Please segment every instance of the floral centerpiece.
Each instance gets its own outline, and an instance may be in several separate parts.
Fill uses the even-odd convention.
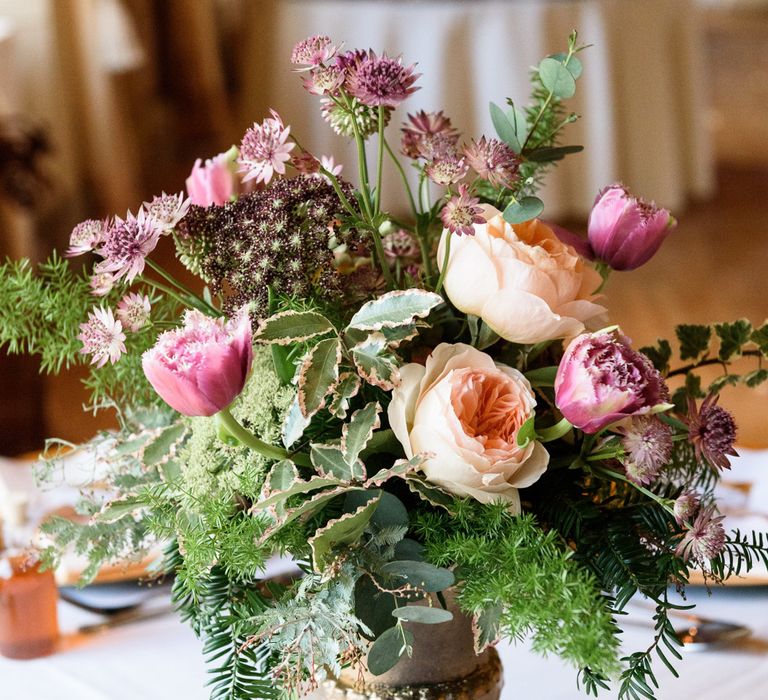
[[[471,618],[476,654],[504,638],[531,637],[534,649],[570,661],[585,692],[596,693],[614,680],[621,698],[653,697],[655,658],[671,668],[681,646],[668,619],[670,585],[682,589],[695,568],[715,583],[767,559],[762,535],[725,532],[712,490],[734,451],[735,420],[718,402],[718,391],[739,381],[753,387],[767,379],[768,326],[753,328],[748,321],[678,327],[678,351],[667,341],[638,350],[607,317],[600,290],[611,270],[633,270],[652,257],[675,225],[670,213],[613,184],[598,194],[584,239],[545,221],[537,190],[547,169],[581,147],[557,144],[565,127],[577,118],[564,107],[583,69],[575,32],[565,52],[544,58],[533,71],[530,105],[490,106],[496,134],[463,141],[445,113],[415,112],[405,118],[398,150],[384,134],[396,108],[418,89],[415,67],[374,51],[344,50],[326,37],[313,36],[294,47],[292,61],[332,130],[358,145],[356,187],[332,158],[312,155],[276,112],[247,130],[240,146],[194,165],[185,194],[159,196],[123,218],[85,221],[74,228],[67,256],[95,255],[81,271],[55,255],[35,273],[27,262],[5,264],[0,272],[0,340],[9,350],[38,353],[45,371],[87,361],[94,408],[116,410],[120,425],[90,442],[102,486],[84,495],[85,525],[55,518],[44,525],[50,560],[69,545],[89,558],[86,580],[108,561],[140,556],[161,542],[167,550],[161,569],[174,578],[175,605],[203,640],[213,673],[213,698],[293,698],[352,667],[375,677],[419,659],[413,630],[446,625],[456,615]],[[637,593],[655,604],[655,634],[650,647],[621,656],[621,613]],[[381,172],[393,166],[401,177],[410,212],[387,212]],[[183,283],[152,256],[172,238],[179,260],[201,283]],[[266,561],[277,554],[293,557],[302,575],[290,580],[262,580]],[[725,374],[705,387],[697,370],[713,363]],[[743,355],[757,358],[755,369],[738,375],[730,363]],[[59,458],[50,449],[43,476],[54,474]]]

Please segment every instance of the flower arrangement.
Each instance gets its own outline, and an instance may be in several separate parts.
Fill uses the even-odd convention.
[[[90,578],[105,561],[139,556],[159,542],[167,543],[163,570],[174,577],[174,602],[206,644],[216,698],[290,698],[355,664],[381,675],[413,653],[410,624],[442,624],[451,618],[442,593],[453,588],[460,611],[473,618],[477,653],[501,638],[532,637],[535,650],[559,655],[578,668],[581,687],[594,694],[616,679],[620,698],[653,697],[654,657],[671,667],[680,644],[668,619],[670,585],[683,589],[695,568],[715,583],[768,558],[762,535],[726,534],[712,489],[734,453],[736,423],[716,401],[721,388],[740,382],[754,387],[767,379],[768,324],[754,329],[748,321],[678,327],[679,365],[669,341],[638,350],[607,318],[600,291],[611,270],[631,270],[650,260],[675,225],[670,213],[613,184],[597,195],[585,240],[539,218],[545,206],[535,194],[547,169],[581,147],[557,144],[565,127],[577,118],[564,108],[582,72],[576,33],[564,53],[546,57],[533,71],[531,105],[490,106],[496,133],[465,142],[444,113],[411,113],[402,125],[400,151],[415,170],[415,189],[385,132],[396,108],[418,89],[415,67],[374,51],[344,50],[326,37],[313,36],[294,47],[292,60],[332,130],[358,144],[357,187],[342,176],[341,165],[307,151],[276,111],[247,131],[239,147],[195,164],[182,195],[162,195],[122,218],[83,222],[73,230],[69,257],[93,252],[97,261],[78,272],[56,255],[34,274],[28,263],[7,262],[0,270],[0,342],[10,350],[38,353],[47,372],[87,360],[94,407],[116,409],[120,426],[85,445],[105,467],[108,487],[89,492],[81,505],[87,525],[54,518],[45,524],[51,562],[68,545],[88,556]],[[619,658],[620,615],[634,594],[646,595],[656,606],[654,640],[648,648]],[[382,168],[398,170],[411,210],[404,216],[383,209]],[[158,264],[152,255],[165,238],[173,240],[179,262],[202,281],[194,290]],[[261,581],[265,561],[275,554],[291,555],[304,574],[291,582]],[[722,364],[725,374],[704,388],[698,369]],[[737,375],[731,363],[742,356],[757,358],[757,369]],[[50,477],[59,463],[55,449],[40,467]],[[375,142],[376,160],[369,168],[366,141]]]

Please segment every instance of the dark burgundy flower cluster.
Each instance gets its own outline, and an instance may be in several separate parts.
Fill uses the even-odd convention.
[[[365,255],[365,250],[359,232],[342,226],[343,208],[332,186],[323,179],[304,176],[275,182],[264,189],[241,196],[237,201],[220,206],[202,207],[192,206],[181,225],[179,238],[191,256],[196,250],[200,272],[216,291],[226,295],[225,311],[233,312],[249,302],[254,304],[254,317],[267,313],[268,288],[276,293],[304,298],[318,297],[328,300],[340,297],[342,292],[341,273],[335,263],[339,255],[351,253]],[[346,195],[352,197],[352,187],[342,182]]]

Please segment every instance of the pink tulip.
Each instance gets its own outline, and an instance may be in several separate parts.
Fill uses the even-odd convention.
[[[238,190],[239,180],[235,172],[238,153],[234,146],[228,151],[206,160],[204,165],[202,159],[197,159],[190,175],[186,181],[187,192],[192,204],[200,206],[222,205],[231,200]]]
[[[597,258],[602,260],[615,270],[633,270],[647,262],[657,251],[674,226],[674,220],[668,211],[638,198],[633,197],[624,186],[617,184],[604,189],[598,196],[589,218],[588,229],[588,241]]]
[[[160,335],[154,347],[144,353],[142,360],[145,375],[163,400],[180,413],[189,416],[211,416],[228,407],[242,391],[253,360],[251,326],[248,312],[244,308],[230,320],[210,318],[195,310],[186,310],[183,327],[165,332]]]
[[[555,403],[563,415],[571,424],[589,434],[595,434],[610,424],[630,416],[649,413],[656,407],[668,401],[669,393],[662,377],[645,356],[630,347],[628,339],[618,334],[604,331],[578,336],[570,343],[559,365],[555,381]]]

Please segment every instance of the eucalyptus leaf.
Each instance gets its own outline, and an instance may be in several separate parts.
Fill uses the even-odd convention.
[[[424,553],[425,549],[421,543],[409,538],[404,538],[395,545],[395,558],[401,560],[424,561],[425,559]]]
[[[382,572],[403,580],[408,584],[429,593],[441,591],[451,587],[455,582],[455,578],[452,572],[446,569],[437,567],[426,562],[404,560],[389,562],[382,567]]]
[[[400,499],[388,492],[382,491],[378,507],[372,518],[372,522],[380,528],[407,527],[409,524],[409,518],[408,511]]]
[[[451,621],[454,615],[449,611],[438,607],[433,607],[418,605],[409,605],[393,610],[392,615],[396,618],[408,622],[424,624],[439,624]]]
[[[556,98],[566,99],[572,97],[576,91],[576,83],[574,77],[568,69],[561,62],[554,58],[548,57],[540,62],[538,70],[541,81],[545,88],[551,92]]]
[[[521,144],[517,137],[517,133],[514,126],[500,107],[494,103],[490,101],[489,106],[492,122],[499,138],[517,153],[521,152]]]
[[[380,635],[371,646],[368,653],[368,671],[375,676],[381,675],[394,668],[402,656],[410,653],[414,640],[413,634],[397,624]]]
[[[504,220],[511,224],[517,224],[526,222],[539,216],[544,211],[544,204],[542,200],[537,197],[532,196],[528,196],[516,201],[511,202],[505,209],[503,213]]]
[[[576,81],[582,74],[583,70],[583,64],[578,57],[572,54],[571,54],[569,59],[567,53],[557,53],[549,57],[563,63]],[[566,59],[568,60],[567,64],[565,63]]]
[[[392,594],[381,591],[371,579],[369,575],[362,575],[356,583],[354,593],[355,615],[365,624],[376,638],[395,625],[396,621],[391,614],[396,608],[396,600]]]

